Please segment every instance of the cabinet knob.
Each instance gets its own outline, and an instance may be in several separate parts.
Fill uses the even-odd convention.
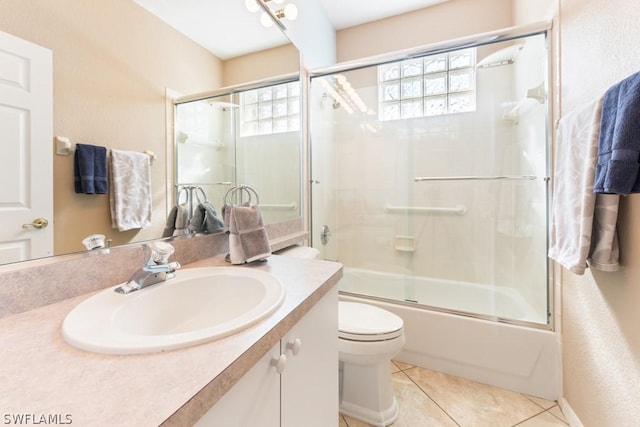
[[[282,374],[286,367],[287,362],[287,358],[286,355],[282,354],[277,358],[273,358],[271,364],[275,367],[278,374]]]
[[[301,339],[297,338],[292,342],[288,342],[286,346],[287,350],[291,350],[293,355],[295,356],[300,352],[302,343],[301,344]]]

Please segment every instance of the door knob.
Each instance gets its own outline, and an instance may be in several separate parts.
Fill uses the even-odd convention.
[[[46,218],[41,217],[34,219],[33,223],[23,224],[22,227],[23,229],[27,229],[31,227],[38,229],[42,229],[47,227],[49,222]]]

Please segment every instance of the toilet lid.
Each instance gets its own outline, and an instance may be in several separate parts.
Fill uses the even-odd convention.
[[[400,317],[386,310],[368,304],[340,301],[339,304],[339,337],[345,339],[357,341],[376,341],[393,339],[402,335],[403,321]]]

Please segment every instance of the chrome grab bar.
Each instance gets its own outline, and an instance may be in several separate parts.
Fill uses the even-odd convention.
[[[261,209],[282,210],[295,210],[297,207],[297,203],[293,202],[285,204],[260,204]]]
[[[401,206],[396,206],[385,204],[384,207],[384,211],[388,213],[419,213],[423,214],[434,213],[441,213],[439,214],[448,213],[462,215],[466,213],[466,207],[463,205],[458,205],[454,207],[423,207]]]
[[[497,176],[462,176],[440,177],[415,177],[414,180],[416,182],[429,181],[445,181],[468,180],[534,180],[538,178],[537,176],[529,175],[524,175],[520,176],[514,175],[501,175]]]

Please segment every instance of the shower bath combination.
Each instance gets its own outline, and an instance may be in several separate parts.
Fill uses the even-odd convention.
[[[549,109],[548,22],[424,47],[413,52],[381,58],[310,72],[310,123],[312,187],[312,245],[320,251],[322,258],[340,261],[345,265],[345,276],[339,284],[342,299],[375,304],[403,317],[407,342],[398,359],[484,382],[548,398],[559,397],[558,345],[554,331],[551,280],[547,257],[550,137],[548,133]],[[331,239],[322,239],[323,226],[331,229]]]

